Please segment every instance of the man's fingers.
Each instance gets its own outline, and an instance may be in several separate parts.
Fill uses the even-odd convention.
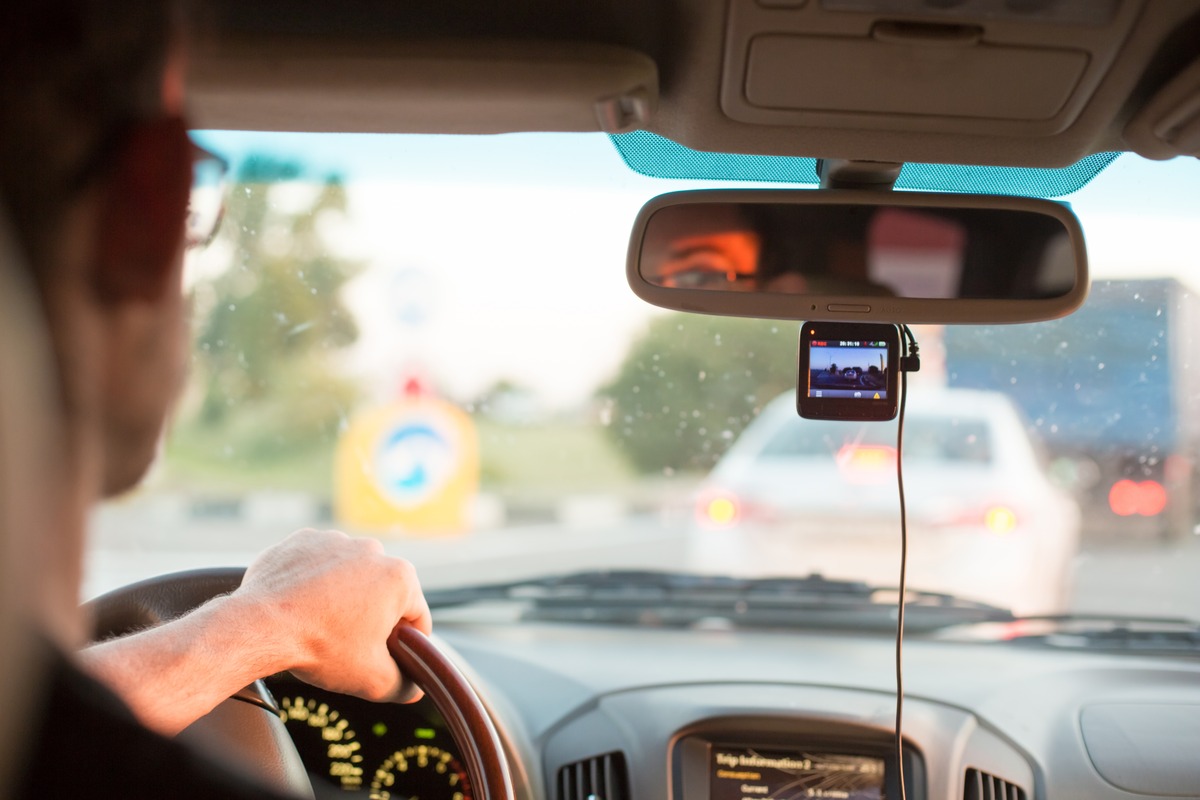
[[[395,579],[404,589],[401,600],[403,609],[400,618],[428,636],[432,633],[432,619],[430,609],[422,591],[415,567],[405,559],[396,559],[396,572]]]
[[[407,677],[402,674],[400,687],[393,698],[394,702],[406,704],[415,702],[419,700],[424,696],[424,692],[417,684]]]
[[[416,598],[410,602],[409,610],[402,618],[427,636],[432,635],[432,619],[429,607],[423,595],[418,588]]]
[[[409,703],[419,700],[424,694],[422,689],[400,671],[385,644],[380,650],[375,672],[377,680],[367,693],[369,696],[365,698],[376,702],[386,702]]]

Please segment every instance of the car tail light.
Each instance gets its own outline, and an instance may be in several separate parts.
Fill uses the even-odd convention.
[[[1006,506],[999,505],[988,508],[984,514],[984,525],[992,534],[1003,535],[1013,532],[1017,526],[1017,516],[1013,510]]]
[[[1159,482],[1152,480],[1138,482],[1128,479],[1118,480],[1111,488],[1108,497],[1110,509],[1119,516],[1130,516],[1139,515],[1149,517],[1158,515],[1165,510],[1168,500],[1167,490]]]
[[[876,484],[893,480],[896,473],[897,454],[895,448],[884,445],[864,445],[846,444],[835,454],[835,461],[844,478],[850,483],[859,484]]]
[[[703,494],[698,500],[696,510],[697,520],[702,526],[710,528],[721,528],[728,527],[736,523],[741,518],[741,505],[737,497],[731,493],[725,492],[712,492]]]
[[[1021,518],[1012,507],[1001,503],[967,507],[931,522],[934,527],[955,529],[980,530],[986,533],[998,536],[1007,535],[1017,530]]]

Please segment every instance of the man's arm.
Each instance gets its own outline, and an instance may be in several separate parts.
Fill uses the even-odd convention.
[[[431,617],[411,563],[385,555],[377,539],[354,539],[336,531],[302,530],[264,552],[251,565],[239,590],[214,599],[182,618],[137,633],[91,646],[78,654],[84,667],[115,690],[146,726],[172,736],[253,680],[288,669],[310,684],[375,701],[415,699],[420,694],[403,681],[387,649],[385,640],[402,619],[429,634]]]

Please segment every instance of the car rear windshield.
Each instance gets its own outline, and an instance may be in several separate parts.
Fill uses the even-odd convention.
[[[904,456],[906,461],[919,460],[987,464],[993,461],[991,435],[987,422],[980,418],[911,416],[905,422]],[[896,447],[896,423],[888,424],[802,420],[798,418],[782,426],[763,448],[761,454],[768,457],[835,455],[847,446]]]

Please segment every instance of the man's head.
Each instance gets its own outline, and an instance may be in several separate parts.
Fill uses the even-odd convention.
[[[761,246],[761,237],[741,206],[730,203],[667,206],[655,214],[648,225],[641,257],[644,278],[664,287],[734,291],[752,291],[757,279]]]
[[[184,228],[192,169],[192,149],[183,118],[181,11],[176,0],[6,0],[0,13],[0,185],[0,190],[43,304],[55,351],[63,421],[78,453],[95,455],[94,480],[106,494],[132,487],[149,465],[165,416],[179,388],[185,364],[185,311],[180,288]]]

